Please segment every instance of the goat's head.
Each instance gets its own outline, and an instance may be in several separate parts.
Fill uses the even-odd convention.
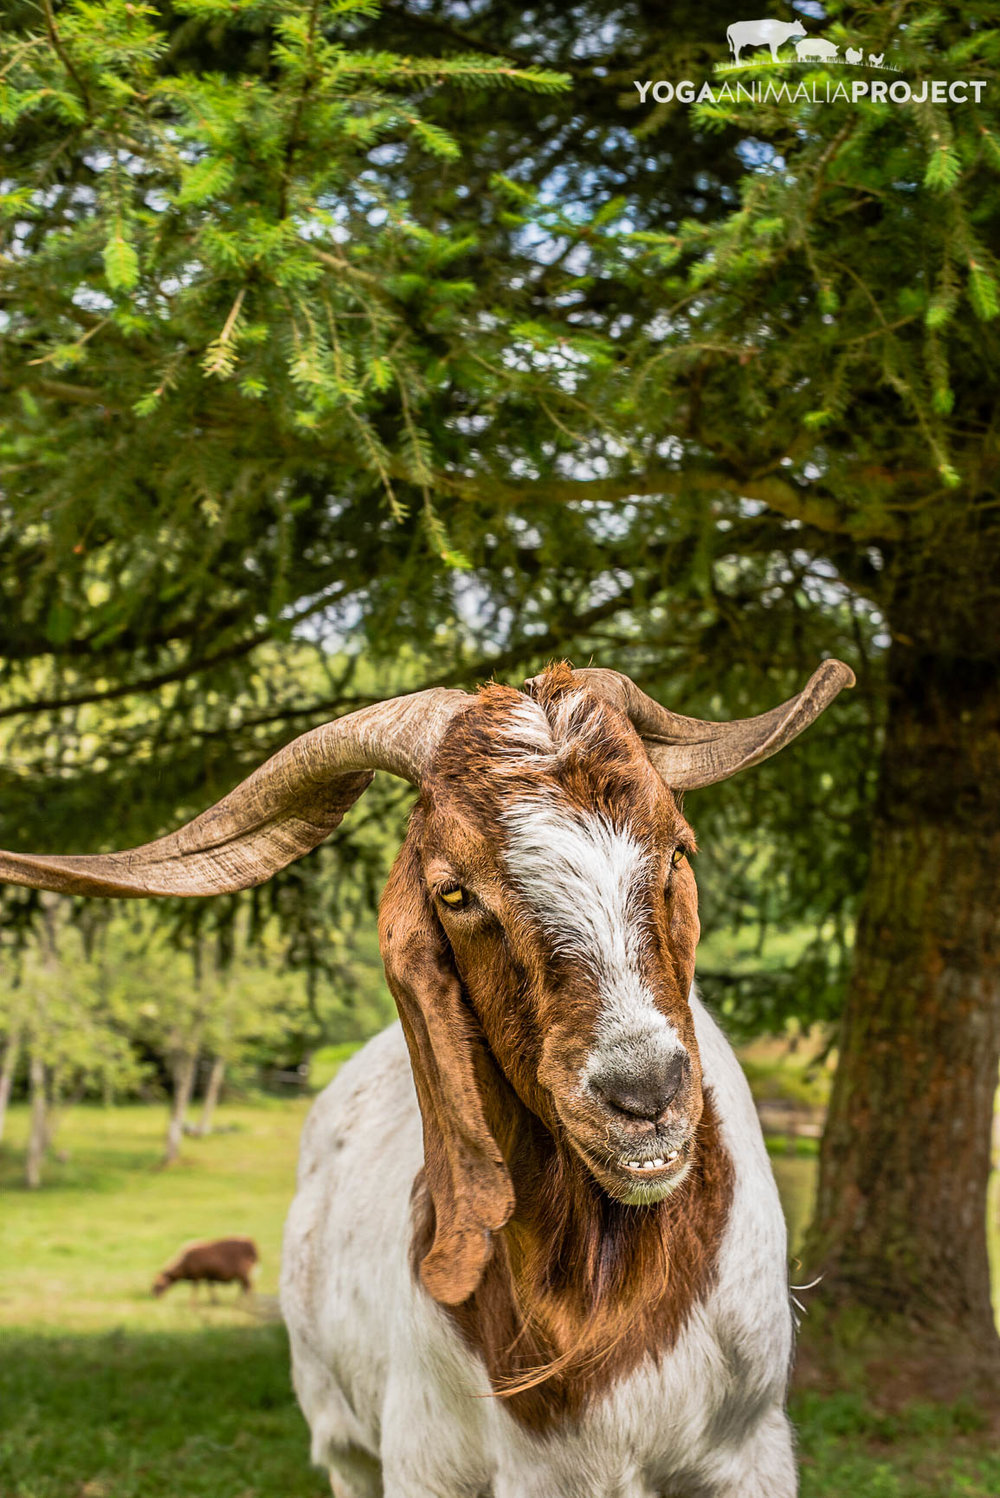
[[[510,1166],[486,1116],[513,1098],[580,1160],[604,1192],[640,1208],[668,1196],[689,1169],[702,1107],[700,1063],[688,1001],[699,929],[694,879],[688,860],[694,840],[675,793],[726,778],[776,752],[806,727],[853,677],[847,666],[827,660],[797,697],[759,718],[712,724],[671,714],[617,672],[555,667],[527,684],[527,693],[492,685],[474,696],[439,689],[382,703],[313,730],[289,745],[216,806],[174,834],[126,853],[81,857],[0,854],[0,880],[71,892],[123,896],[218,893],[256,885],[324,840],[380,767],[416,783],[421,795],[382,902],[380,934],[387,975],[403,1021],[423,1117],[426,1179],[434,1216],[432,1241],[420,1267],[425,1285],[438,1300],[454,1305],[473,1292],[491,1252],[491,1238],[515,1208]]]
[[[553,1132],[565,1136],[604,1188],[624,1202],[640,1204],[663,1198],[682,1177],[701,1108],[699,1061],[688,1002],[698,931],[696,891],[688,859],[695,839],[672,793],[653,769],[641,739],[625,715],[562,668],[540,678],[530,698],[498,686],[485,689],[475,706],[452,723],[427,776],[411,835],[418,847],[423,883],[468,1001],[503,1073],[520,1098]]]

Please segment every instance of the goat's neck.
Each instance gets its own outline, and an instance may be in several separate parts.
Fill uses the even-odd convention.
[[[571,1146],[524,1105],[500,1075],[486,1102],[488,1119],[511,1171],[517,1200],[514,1215],[499,1235],[477,1291],[451,1313],[467,1340],[483,1357],[495,1392],[506,1396],[505,1406],[520,1423],[539,1432],[580,1413],[590,1399],[649,1357],[656,1357],[676,1341],[691,1310],[711,1287],[732,1193],[732,1168],[721,1143],[710,1097],[699,1129],[697,1154],[688,1177],[673,1196],[653,1207],[627,1207],[603,1193]]]

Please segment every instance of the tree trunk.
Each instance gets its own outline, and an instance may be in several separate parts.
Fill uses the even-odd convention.
[[[41,1184],[42,1164],[47,1144],[47,1132],[46,1068],[41,1058],[33,1053],[29,1065],[30,1125],[26,1157],[25,1176],[27,1186],[31,1189],[37,1189]]]
[[[0,1070],[0,1141],[4,1135],[7,1110],[20,1051],[21,1039],[19,1032],[15,1031],[10,1034],[5,1048],[2,1066]]]
[[[179,1055],[174,1066],[174,1090],[166,1138],[164,1164],[171,1165],[179,1155],[182,1141],[184,1120],[192,1092],[197,1062],[197,1051]]]
[[[958,1348],[971,1367],[993,1362],[1000,1351],[991,1307],[986,1222],[992,1118],[1000,1058],[1000,661],[982,657],[996,646],[997,634],[984,623],[977,643],[957,651],[954,634],[925,602],[921,631],[895,628],[890,654],[889,714],[873,825],[872,862],[860,920],[840,1042],[840,1056],[821,1153],[817,1208],[805,1255],[810,1271],[824,1275],[817,1294],[822,1302],[859,1304],[880,1317],[898,1316]]]
[[[63,1091],[63,1072],[58,1066],[51,1066],[48,1075],[48,1093],[45,1126],[44,1148],[46,1153],[54,1153],[58,1129],[61,1119],[64,1100]]]
[[[225,1070],[225,1062],[222,1057],[216,1056],[213,1062],[203,1102],[202,1112],[197,1131],[199,1136],[207,1136],[211,1131],[213,1117],[220,1093]]]

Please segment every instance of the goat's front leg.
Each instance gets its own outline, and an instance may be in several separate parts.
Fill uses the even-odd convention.
[[[356,1447],[341,1447],[329,1457],[329,1477],[333,1498],[382,1498],[383,1490],[381,1462]]]
[[[714,1465],[706,1489],[711,1498],[796,1498],[798,1487],[792,1430],[783,1409],[775,1408],[766,1415],[749,1438],[738,1447],[720,1455]]]

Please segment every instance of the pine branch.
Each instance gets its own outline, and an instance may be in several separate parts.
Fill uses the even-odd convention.
[[[184,680],[219,665],[245,656],[271,638],[271,630],[266,630],[225,648],[199,657],[189,658],[179,666],[135,681],[121,682],[110,688],[93,689],[57,697],[41,697],[0,708],[0,719],[5,719],[117,700],[142,693],[151,692],[170,684]]]
[[[534,505],[572,505],[584,502],[610,502],[641,496],[723,493],[762,503],[786,519],[798,520],[820,532],[850,536],[857,540],[894,539],[903,533],[901,525],[883,513],[872,519],[829,496],[797,490],[792,484],[774,477],[741,479],[721,470],[682,470],[653,466],[640,472],[608,478],[577,480],[560,478],[504,482],[491,477],[460,479],[449,473],[438,475],[438,483],[464,499],[508,509]]]
[[[51,44],[79,91],[88,116],[92,113],[91,99],[86,83],[78,71],[69,53],[63,43],[55,21],[51,0],[42,0],[42,7],[46,28]]]

